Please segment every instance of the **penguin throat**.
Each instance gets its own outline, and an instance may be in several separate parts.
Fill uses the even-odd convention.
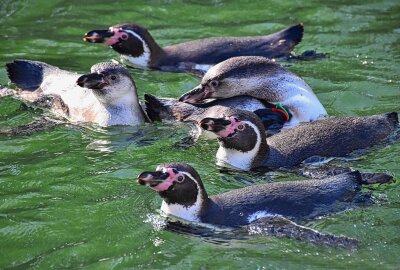
[[[257,160],[259,160],[258,155],[263,154],[260,151],[263,138],[260,133],[259,129],[253,123],[247,122],[247,124],[253,128],[256,134],[256,143],[254,147],[248,151],[241,151],[237,149],[225,147],[223,142],[219,141],[220,145],[216,155],[217,161],[217,165],[223,166],[227,164],[241,170],[246,170],[246,171],[250,170],[254,167]]]
[[[136,96],[132,93],[131,95],[126,95],[119,98],[114,98],[112,101],[105,96],[96,95],[98,100],[101,105],[98,107],[103,107],[99,111],[99,124],[103,126],[116,125],[138,125],[144,123],[145,119],[143,114],[142,109],[138,101]]]

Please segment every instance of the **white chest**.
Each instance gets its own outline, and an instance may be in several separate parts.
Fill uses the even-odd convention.
[[[224,166],[224,163],[227,163],[232,166],[238,169],[243,170],[250,170],[251,168],[251,164],[256,154],[256,151],[254,154],[253,150],[248,152],[242,152],[232,149],[228,149],[223,147],[219,147],[219,148],[216,155],[217,161],[217,165]]]
[[[161,207],[161,211],[168,215],[170,215],[181,218],[182,219],[193,222],[200,222],[198,215],[199,209],[199,205],[196,204],[190,207],[185,207],[181,205],[177,204],[168,204],[164,201],[163,200]]]

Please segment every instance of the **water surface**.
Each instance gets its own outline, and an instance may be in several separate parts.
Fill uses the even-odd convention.
[[[27,136],[0,137],[0,269],[84,268],[89,269],[300,269],[344,268],[357,269],[397,269],[400,264],[400,189],[398,183],[374,188],[375,206],[354,209],[308,222],[308,226],[323,232],[346,235],[361,240],[360,249],[353,251],[317,246],[293,240],[259,236],[221,241],[158,229],[156,221],[161,200],[154,192],[135,183],[135,176],[142,171],[151,169],[161,162],[176,161],[190,162],[199,172],[210,195],[250,184],[295,179],[282,173],[270,173],[265,176],[254,177],[243,173],[224,174],[214,165],[217,143],[204,141],[189,149],[177,149],[173,145],[186,135],[187,126],[157,123],[134,127],[102,129],[92,125],[81,126],[65,125]],[[256,35],[273,32],[299,22],[305,23],[305,37],[295,52],[313,49],[330,54],[327,60],[284,63],[288,68],[300,75],[310,84],[331,115],[367,115],[400,110],[400,45],[400,4],[396,1],[184,1],[84,1],[30,1],[1,0],[0,15],[2,45],[0,49],[0,66],[17,58],[38,60],[81,73],[87,72],[92,64],[119,57],[105,46],[83,43],[81,38],[86,31],[126,21],[135,21],[148,27],[157,41],[164,45],[205,37],[229,35]],[[144,93],[170,97],[177,97],[198,83],[199,79],[190,75],[131,70],[142,98]],[[399,181],[400,143],[375,149],[355,159],[333,161],[338,164],[366,171],[388,172]],[[0,98],[0,127],[15,126],[32,121],[46,112],[36,109],[24,109],[19,101],[8,98]],[[0,68],[0,83],[7,83],[5,70]]]

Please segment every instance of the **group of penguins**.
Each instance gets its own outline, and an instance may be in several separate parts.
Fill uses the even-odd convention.
[[[216,156],[218,165],[244,171],[257,171],[265,169],[291,168],[313,178],[307,180],[261,184],[251,186],[212,196],[208,196],[200,177],[193,167],[182,162],[161,164],[153,171],[142,172],[137,178],[139,183],[156,191],[162,198],[162,212],[183,222],[200,224],[204,223],[225,227],[247,229],[269,235],[287,237],[335,246],[354,247],[358,241],[349,237],[321,233],[300,225],[304,221],[354,206],[363,185],[388,183],[393,177],[382,173],[364,173],[347,168],[321,167],[305,171],[304,161],[314,157],[336,157],[345,156],[356,150],[387,142],[394,138],[398,129],[398,117],[396,112],[362,117],[328,117],[325,109],[306,82],[274,60],[308,57],[309,53],[297,56],[292,53],[293,47],[301,41],[303,34],[303,24],[297,24],[270,35],[249,37],[226,37],[202,39],[164,47],[158,45],[146,28],[134,23],[113,25],[109,29],[93,30],[85,34],[83,40],[92,43],[104,43],[120,54],[125,63],[139,68],[172,72],[187,72],[203,75],[200,84],[178,98],[160,98],[145,93],[145,104],[140,105],[134,80],[124,65],[113,62],[98,63],[91,67],[91,72],[83,75],[63,70],[42,62],[27,60],[15,60],[6,65],[9,80],[17,87],[1,87],[0,96],[12,96],[30,105],[48,108],[57,119],[63,119],[74,123],[89,122],[105,127],[115,125],[140,125],[146,122],[159,121],[181,121],[196,125],[196,136],[218,139],[219,147]]]

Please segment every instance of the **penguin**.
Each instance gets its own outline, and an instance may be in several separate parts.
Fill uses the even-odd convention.
[[[287,121],[289,121],[290,116],[285,108],[281,109],[272,104],[258,100],[254,98],[246,96],[239,96],[220,100],[216,100],[202,104],[192,104],[178,101],[177,99],[171,98],[159,98],[148,94],[144,94],[146,112],[149,118],[153,121],[179,121],[197,124],[200,120],[207,116],[217,117],[230,108],[234,108],[254,112],[262,121],[268,135],[274,134],[280,130]]]
[[[309,219],[343,210],[354,205],[363,184],[371,184],[371,182],[364,183],[359,171],[348,172],[323,179],[313,180],[314,179],[285,182],[268,183],[250,186],[211,196],[207,194],[200,176],[194,168],[184,163],[167,163],[158,165],[155,171],[142,172],[137,178],[138,183],[157,191],[163,200],[161,207],[163,213],[191,222],[203,223],[231,227],[238,227],[248,225],[262,218],[277,215],[294,220]],[[389,182],[393,178],[387,178]]]
[[[122,23],[110,27],[108,30],[92,30],[84,35],[83,40],[92,43],[103,43],[109,46],[120,54],[122,58],[137,67],[164,71],[177,72],[192,72],[203,73],[212,66],[231,57],[247,55],[256,55],[273,58],[289,56],[294,47],[301,41],[303,34],[304,28],[302,23],[287,28],[278,32],[265,36],[243,37],[220,37],[196,40],[173,45],[165,47],[160,47],[145,27],[134,23]]]
[[[303,123],[295,128],[284,130],[266,139],[264,128],[259,118],[253,113],[241,110],[232,109],[225,111],[223,116],[217,118],[206,117],[197,124],[205,130],[213,132],[218,136],[219,148],[216,155],[219,165],[224,166],[228,165],[240,170],[247,171],[265,167],[271,168],[288,167],[296,166],[308,158],[316,156],[327,157],[337,157],[344,156],[355,150],[366,148],[385,141],[398,127],[398,114],[395,112],[377,115],[360,117],[354,116],[329,118],[307,123]]]
[[[249,96],[270,103],[280,105],[287,109],[291,116],[290,120],[285,124],[283,128],[290,128],[295,126],[302,122],[309,122],[327,117],[327,112],[310,87],[304,80],[275,62],[264,57],[254,56],[242,56],[231,58],[220,63],[209,69],[202,79],[200,84],[180,97],[178,101],[196,104],[204,102],[208,99],[224,99],[237,96]]]
[[[74,123],[85,122],[95,123],[103,127],[115,125],[139,125],[145,122],[147,118],[142,108],[139,103],[135,84],[129,73],[125,67],[121,65],[109,62],[98,63],[92,66],[90,74],[83,75],[68,71],[63,70],[56,67],[39,61],[23,60],[16,60],[6,64],[7,71],[10,81],[18,86],[18,90],[13,91],[13,96],[23,101],[49,108],[55,116],[65,118]]]

